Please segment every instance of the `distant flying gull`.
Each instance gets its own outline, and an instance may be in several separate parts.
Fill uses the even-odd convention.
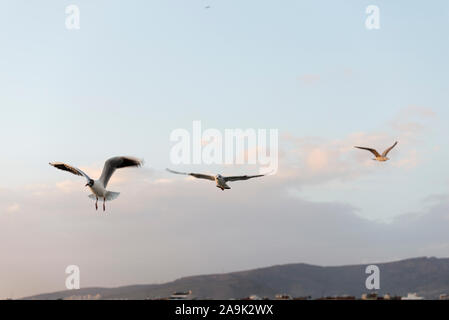
[[[113,200],[117,198],[120,193],[106,190],[109,181],[116,169],[128,167],[139,167],[142,165],[142,161],[135,158],[127,157],[114,157],[109,159],[105,162],[101,176],[98,180],[92,180],[89,176],[79,169],[71,166],[64,163],[59,162],[49,163],[50,165],[62,170],[67,171],[79,176],[83,176],[87,179],[87,183],[85,186],[90,188],[93,194],[89,195],[90,198],[96,200],[95,205],[96,210],[98,210],[98,199],[101,198],[103,199],[103,211],[105,211],[105,202]]]
[[[395,142],[395,144],[389,148],[384,151],[382,155],[379,154],[375,149],[363,147],[358,147],[356,146],[355,148],[366,150],[367,150],[373,153],[375,156],[374,160],[378,161],[383,162],[390,160],[387,156],[390,151],[399,143],[397,142]]]
[[[227,182],[246,180],[253,178],[265,176],[265,174],[256,175],[248,176],[247,175],[241,176],[231,176],[225,177],[219,174],[215,176],[197,173],[192,173],[178,172],[167,168],[166,170],[172,173],[177,174],[188,175],[192,176],[196,178],[209,180],[217,182],[216,183],[216,187],[220,188],[223,192],[226,189],[231,189],[227,184]]]

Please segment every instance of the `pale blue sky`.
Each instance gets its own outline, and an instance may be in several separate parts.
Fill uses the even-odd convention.
[[[2,44],[0,81],[2,114],[0,125],[5,153],[0,164],[14,169],[2,174],[4,185],[19,185],[49,179],[45,164],[56,159],[83,165],[96,163],[113,154],[135,154],[144,157],[151,166],[162,169],[168,165],[169,133],[177,127],[191,128],[191,120],[202,120],[204,128],[278,128],[280,132],[305,137],[341,138],[353,132],[377,130],[408,104],[429,107],[442,119],[449,116],[446,104],[448,100],[449,11],[447,1],[433,1],[431,5],[395,1],[285,1],[281,4],[272,1],[133,1],[125,5],[122,1],[77,1],[81,12],[81,31],[66,31],[64,8],[70,1],[50,1],[35,3],[24,1],[3,1],[0,8],[0,33]],[[381,30],[369,31],[364,27],[365,9],[370,3],[380,6]],[[434,128],[429,144],[445,145],[448,132],[443,121]],[[305,85],[299,80],[307,74],[320,77],[315,84]],[[416,172],[414,177],[424,185],[430,171],[423,176]],[[448,158],[445,150],[440,157]]]
[[[446,0],[428,2],[408,1],[335,1],[203,0],[115,1],[111,0],[39,1],[8,0],[0,2],[0,130],[2,151],[0,188],[18,190],[30,184],[52,184],[69,179],[78,180],[48,167],[48,161],[65,161],[78,166],[99,166],[107,157],[117,155],[135,155],[145,159],[148,167],[159,170],[169,166],[170,132],[177,128],[191,129],[193,120],[201,120],[204,128],[278,128],[281,136],[290,135],[301,139],[318,138],[326,142],[352,143],[351,135],[362,132],[367,136],[382,134],[374,147],[383,148],[396,140],[403,141],[393,153],[391,162],[354,177],[345,176],[345,172],[322,180],[312,175],[309,183],[298,182],[284,186],[300,198],[321,202],[335,201],[353,206],[359,215],[374,220],[390,220],[399,215],[426,208],[425,198],[437,194],[446,194],[449,186],[448,152],[449,86],[449,4]],[[413,121],[422,122],[423,130],[406,137],[390,125],[411,105],[435,112],[431,119],[412,113]],[[65,6],[76,3],[81,11],[81,30],[69,32],[65,27]],[[365,29],[365,8],[372,4],[379,6],[381,30]],[[419,162],[404,169],[396,166],[412,152],[419,152]],[[298,147],[284,145],[286,153]],[[363,161],[359,151],[354,149],[354,156]],[[196,169],[210,171],[207,165]],[[309,76],[317,81],[305,81]]]

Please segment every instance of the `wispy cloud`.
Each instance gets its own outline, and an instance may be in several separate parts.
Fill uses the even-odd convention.
[[[306,262],[329,265],[384,260],[391,256],[404,258],[421,254],[425,249],[432,248],[428,253],[441,256],[446,254],[444,243],[449,243],[447,214],[449,203],[444,200],[435,203],[426,211],[402,216],[390,224],[375,222],[359,217],[354,208],[347,204],[310,202],[297,197],[291,197],[271,182],[276,176],[234,185],[230,192],[222,192],[206,181],[177,179],[175,183],[161,185],[142,180],[124,185],[121,196],[109,204],[108,213],[96,212],[83,190],[69,194],[55,187],[44,196],[36,197],[16,191],[12,196],[22,208],[16,215],[0,216],[0,248],[7,263],[0,266],[1,294],[8,294],[13,287],[18,295],[64,289],[64,278],[53,276],[62,272],[68,264],[77,264],[81,266],[83,286],[160,282],[184,275],[238,270],[288,262]],[[32,271],[20,267],[32,264]],[[164,179],[162,171],[154,180]],[[37,279],[46,279],[44,284]],[[175,266],[183,265],[182,270]],[[18,285],[21,278],[23,285]]]
[[[13,189],[3,188],[0,197],[0,206],[15,214],[0,214],[0,251],[6,252],[4,259],[9,262],[0,266],[1,294],[6,295],[13,287],[19,295],[63,289],[64,281],[53,275],[61,272],[69,264],[79,264],[83,271],[83,285],[116,285],[169,280],[183,275],[214,272],[230,271],[267,265],[300,261],[321,264],[338,264],[385,260],[389,257],[411,257],[430,249],[429,254],[444,255],[447,251],[449,221],[447,215],[449,209],[448,196],[437,197],[424,209],[417,209],[416,213],[398,216],[391,224],[372,221],[359,216],[357,209],[351,205],[350,198],[339,202],[307,201],[297,194],[293,196],[287,192],[290,188],[324,184],[336,180],[346,182],[373,173],[376,167],[369,154],[353,149],[354,145],[364,144],[380,148],[388,146],[397,138],[401,145],[392,155],[393,168],[405,169],[419,165],[413,138],[425,134],[425,130],[410,130],[405,140],[397,127],[387,125],[377,131],[352,133],[340,138],[296,137],[285,132],[281,139],[282,146],[279,172],[275,175],[245,182],[235,182],[229,192],[220,192],[210,181],[184,179],[164,171],[147,168],[118,170],[111,180],[109,189],[121,192],[120,197],[109,203],[106,213],[95,211],[82,178],[55,171],[61,178],[60,182],[35,184]],[[94,177],[101,175],[102,164],[80,167]],[[23,269],[22,265],[34,265],[33,272]],[[22,279],[24,284],[18,287],[17,280]],[[35,280],[45,278],[45,284]],[[373,243],[365,239],[377,239]]]
[[[342,138],[329,139],[314,137],[296,137],[287,133],[283,134],[282,139],[284,148],[281,159],[280,175],[289,180],[295,180],[301,183],[322,183],[338,179],[346,180],[356,178],[371,173],[377,164],[371,160],[372,155],[364,151],[355,150],[353,146],[362,146],[373,147],[381,152],[398,140],[400,145],[392,151],[392,166],[401,169],[409,169],[418,166],[420,162],[418,150],[421,138],[426,134],[426,128],[430,127],[435,114],[431,109],[411,106],[401,109],[392,121],[375,131],[369,132],[358,132],[352,133]]]
[[[15,203],[10,205],[6,208],[6,212],[9,213],[14,213],[19,211],[20,209],[20,205],[17,203]]]
[[[316,74],[306,74],[298,77],[298,81],[299,80],[301,84],[306,85],[315,85],[320,82],[321,78],[320,75]]]

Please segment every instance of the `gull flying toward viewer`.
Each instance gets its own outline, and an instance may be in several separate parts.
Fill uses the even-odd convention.
[[[142,161],[138,159],[129,157],[114,157],[109,159],[105,162],[101,176],[98,180],[92,180],[89,176],[79,169],[71,166],[67,164],[59,162],[49,163],[50,165],[55,167],[61,170],[67,171],[79,176],[83,176],[87,179],[87,183],[85,186],[90,188],[93,194],[89,195],[90,198],[96,200],[95,205],[97,211],[98,209],[98,199],[101,198],[103,199],[103,211],[105,211],[105,203],[107,200],[110,201],[115,199],[119,196],[120,192],[114,192],[106,190],[109,181],[116,169],[128,167],[139,167],[142,165]]]
[[[216,176],[197,173],[192,173],[178,172],[167,168],[166,170],[172,173],[177,174],[188,175],[192,176],[196,178],[209,180],[217,182],[216,183],[216,187],[220,188],[223,192],[226,189],[231,189],[227,184],[227,182],[246,180],[253,178],[265,176],[265,174],[255,175],[250,176],[246,175],[242,176],[228,176],[226,177],[219,174],[216,175]]]
[[[374,160],[384,162],[390,160],[387,156],[390,151],[399,143],[395,141],[394,145],[393,145],[387,149],[382,154],[379,154],[377,150],[371,148],[361,147],[355,146],[355,148],[361,149],[369,151],[374,154],[375,158],[372,159]]]

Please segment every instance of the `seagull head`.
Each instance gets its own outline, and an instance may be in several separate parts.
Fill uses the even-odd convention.
[[[218,175],[217,173],[216,178],[220,178],[219,179],[223,177],[219,174]]]
[[[84,186],[87,187],[87,186],[92,187],[94,184],[94,180],[92,179],[88,180],[90,181]]]

